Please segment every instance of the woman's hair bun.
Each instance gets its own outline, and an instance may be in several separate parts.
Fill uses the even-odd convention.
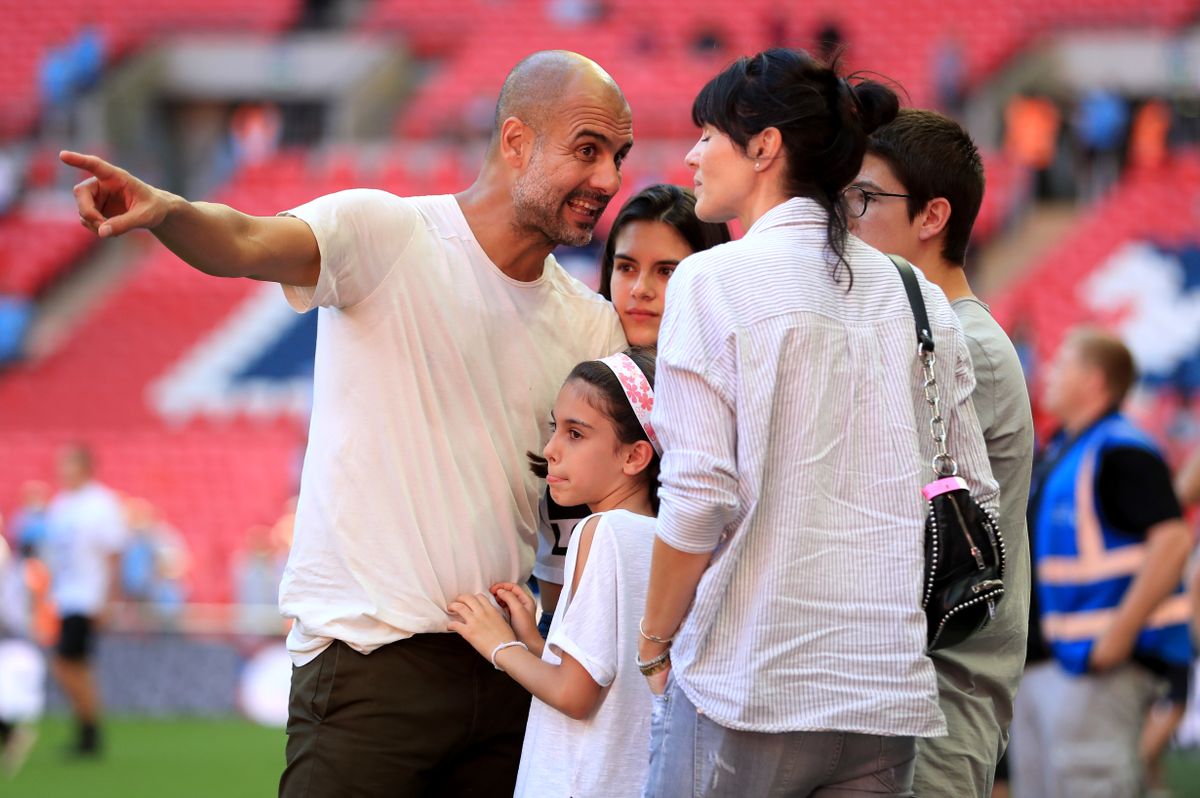
[[[851,84],[851,91],[858,106],[862,125],[865,133],[869,135],[879,128],[895,119],[899,110],[899,99],[892,89],[876,81],[865,80],[856,84]]]

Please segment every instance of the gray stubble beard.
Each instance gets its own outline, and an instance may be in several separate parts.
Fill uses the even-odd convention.
[[[587,245],[593,238],[593,228],[581,229],[565,221],[559,214],[565,199],[551,208],[546,206],[546,198],[551,197],[553,193],[540,168],[536,167],[516,179],[513,186],[512,195],[514,210],[514,226],[519,230],[536,230],[554,244],[579,247]]]

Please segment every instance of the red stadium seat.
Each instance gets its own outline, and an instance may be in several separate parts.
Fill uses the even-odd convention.
[[[249,3],[238,0],[176,0],[166,3],[155,0],[132,0],[107,6],[99,14],[94,4],[78,0],[56,0],[48,11],[47,7],[18,0],[0,0],[0,42],[3,46],[3,70],[0,74],[0,140],[27,133],[40,112],[39,73],[43,60],[52,49],[63,45],[88,24],[94,24],[104,38],[107,63],[122,57],[150,36],[172,32],[206,30],[273,33],[284,29],[298,18],[301,6],[300,0],[259,0]]]

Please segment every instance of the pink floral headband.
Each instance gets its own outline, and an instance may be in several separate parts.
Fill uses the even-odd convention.
[[[625,353],[620,353],[604,358],[599,361],[611,369],[618,379],[632,408],[648,439],[657,453],[661,456],[662,449],[650,420],[651,413],[654,402],[654,393],[645,375],[633,360]]]

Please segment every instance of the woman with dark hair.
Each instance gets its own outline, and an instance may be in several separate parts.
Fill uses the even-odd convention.
[[[910,795],[916,738],[945,734],[933,667],[925,652],[926,622],[922,608],[924,504],[920,488],[932,479],[934,448],[916,353],[914,319],[898,271],[889,259],[849,234],[839,195],[859,170],[870,131],[897,115],[897,96],[879,83],[848,80],[801,51],[774,49],[739,60],[706,84],[695,101],[692,114],[702,136],[685,160],[694,172],[698,217],[715,223],[737,218],[747,232],[741,240],[687,258],[675,274],[661,329],[653,426],[663,446],[659,519],[638,658],[657,700],[647,795]],[[921,277],[920,283],[939,357],[934,368],[950,447],[973,494],[984,506],[994,506],[998,494],[970,398],[973,380],[966,340],[943,294]]]
[[[656,346],[665,300],[667,283],[677,265],[684,257],[729,241],[730,235],[726,224],[700,221],[695,214],[695,197],[690,190],[668,184],[657,184],[643,189],[623,205],[611,228],[602,257],[599,292],[614,303],[627,339],[632,346]]]

